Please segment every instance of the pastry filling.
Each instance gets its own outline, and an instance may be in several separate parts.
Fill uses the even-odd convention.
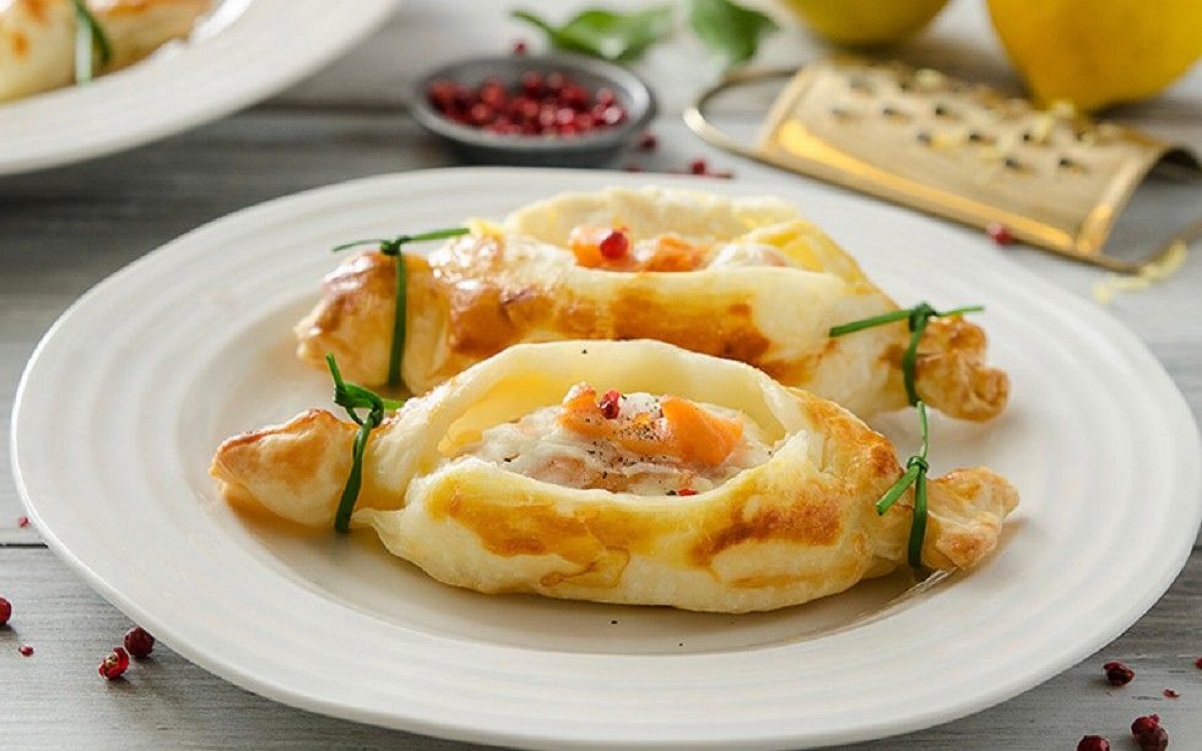
[[[635,272],[639,271],[662,272],[694,271],[709,268],[744,266],[794,266],[792,262],[777,249],[767,245],[742,243],[738,244],[731,243],[713,246],[697,245],[673,235],[664,235],[634,242],[622,228],[580,226],[571,231],[569,244],[578,265],[583,267],[611,271]]]
[[[680,397],[610,391],[599,396],[593,386],[583,383],[571,388],[560,405],[540,409],[512,422],[501,424],[484,431],[481,440],[464,448],[463,454],[538,480],[578,489],[600,489],[644,495],[690,495],[714,488],[746,469],[762,464],[770,458],[774,449],[764,440],[758,426],[737,411],[698,403]]]

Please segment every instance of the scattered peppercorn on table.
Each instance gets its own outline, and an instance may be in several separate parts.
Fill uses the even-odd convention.
[[[453,164],[448,153],[407,114],[408,87],[429,69],[464,57],[543,47],[529,27],[507,18],[508,5],[404,0],[391,20],[351,54],[283,94],[232,116],[124,153],[40,172],[0,178],[0,414],[7,427],[21,370],[51,323],[85,291],[119,268],[201,224],[265,200],[348,179]],[[8,461],[0,475],[0,619],[0,668],[6,686],[0,706],[0,746],[7,748],[405,748],[423,751],[464,751],[486,747],[329,718],[270,701],[205,672],[164,640],[154,641],[95,591],[48,547],[25,516]],[[1202,556],[1197,543],[1180,577],[1153,608],[1112,644],[1035,688],[978,713],[910,734],[846,746],[860,751],[1040,749],[1072,749],[1087,736],[1104,736],[1115,749],[1138,747],[1131,727],[1144,736],[1166,733],[1174,749],[1202,747]],[[635,67],[660,97],[652,136],[637,141],[614,169],[697,174],[698,188],[729,174],[767,184],[796,179],[706,147],[685,128],[679,115],[710,75],[688,41],[659,45]],[[1198,418],[1202,410],[1202,260],[1189,256],[1174,276],[1147,289],[1114,295],[1108,309],[1159,358]],[[926,33],[897,51],[906,61],[1009,88],[1019,85],[990,33],[981,4],[956,0]],[[1161,98],[1116,112],[1115,117],[1202,152],[1202,69],[1196,69]],[[1001,246],[984,233],[959,227],[965,252],[1008,253],[1029,269],[1093,304],[1102,272],[1017,245]],[[797,64],[826,50],[781,13],[782,29],[761,51],[765,64]],[[734,131],[752,135],[762,115],[763,103],[733,103],[719,111],[722,124]],[[547,18],[563,18],[569,9],[549,0],[520,3]],[[115,540],[126,533],[119,517],[94,535]],[[330,661],[355,648],[353,633],[343,644],[329,644]],[[7,428],[0,436],[0,448],[11,442]],[[624,0],[611,7],[642,7]]]

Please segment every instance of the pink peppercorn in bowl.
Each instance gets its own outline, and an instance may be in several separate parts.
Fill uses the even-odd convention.
[[[532,166],[592,167],[609,164],[636,141],[656,113],[654,97],[647,85],[627,69],[605,61],[572,55],[512,56],[466,60],[429,73],[417,84],[412,105],[414,117],[422,126],[442,139],[462,160],[475,163]]]

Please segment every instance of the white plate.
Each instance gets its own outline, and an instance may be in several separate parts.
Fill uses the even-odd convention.
[[[732,182],[591,172],[444,170],[375,178],[300,194],[232,215],[183,237],[101,283],[67,312],[41,343],[23,378],[13,418],[13,470],[32,517],[49,544],[110,601],[196,664],[258,693],[308,710],[440,736],[536,748],[796,748],[880,737],[941,723],[998,703],[1075,664],[1119,635],[1162,595],[1188,556],[1202,513],[1198,433],[1182,398],[1153,356],[1111,318],[983,248],[956,247],[956,235],[932,220],[799,181],[768,187]],[[938,420],[933,429],[934,470],[983,462],[1010,476],[1024,499],[997,555],[979,570],[880,611],[890,592],[868,587],[850,598],[761,615],[720,616],[469,593],[440,585],[386,554],[370,538],[323,535],[300,540],[241,521],[218,500],[206,469],[215,446],[224,436],[330,402],[328,381],[292,358],[290,324],[314,301],[319,280],[336,262],[328,249],[338,242],[457,224],[466,214],[497,217],[523,203],[565,190],[653,182],[745,194],[776,193],[798,203],[860,258],[874,278],[901,301],[985,305],[992,359],[1012,373],[1015,398],[1003,418],[985,427]],[[911,416],[881,421],[910,451],[914,439]]]
[[[199,26],[187,44],[171,44],[138,64],[97,79],[85,86],[67,87],[0,104],[0,175],[51,167],[95,157],[140,145],[218,118],[277,93],[327,64],[383,21],[399,0],[355,0],[346,3],[323,0],[222,0],[212,16]]]

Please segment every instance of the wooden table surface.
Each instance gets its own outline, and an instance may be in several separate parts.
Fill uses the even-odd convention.
[[[0,177],[0,422],[8,424],[20,372],[40,337],[71,302],[107,275],[178,235],[237,209],[296,191],[362,176],[448,165],[454,163],[407,115],[408,84],[439,61],[507,50],[514,39],[534,37],[505,18],[507,4],[405,0],[389,23],[335,64],[303,83],[239,114],[121,154],[31,174]],[[270,702],[209,674],[162,646],[125,681],[104,682],[95,667],[131,624],[41,543],[36,529],[18,525],[23,509],[7,462],[0,471],[0,593],[14,604],[11,628],[0,629],[0,747],[9,748],[403,748],[462,751],[474,746],[331,719]],[[1052,680],[992,709],[915,734],[847,747],[857,749],[1073,749],[1084,733],[1106,734],[1118,749],[1135,749],[1126,729],[1135,716],[1157,712],[1178,749],[1202,749],[1202,627],[1202,558],[1196,546],[1181,576],[1155,607],[1112,644]],[[1151,290],[1119,296],[1110,306],[1111,313],[1140,337],[1183,391],[1196,420],[1202,409],[1202,259],[1191,257],[1178,275]],[[661,147],[625,159],[650,171],[679,171],[698,156],[744,180],[798,180],[708,149],[684,128],[679,115],[690,96],[711,76],[695,43],[683,38],[650,54],[637,68],[655,87],[663,109],[654,127]],[[908,60],[1017,91],[1018,83],[998,49],[978,0],[955,0],[929,31],[897,52]],[[1201,66],[1156,101],[1120,110],[1113,116],[1202,151],[1202,71]],[[1018,262],[1085,298],[1102,273],[1029,249],[1014,247]],[[764,50],[764,62],[797,64],[823,53],[822,45],[794,26],[786,29]],[[1136,671],[1136,681],[1123,689],[1102,683],[1101,663],[1121,659]],[[723,122],[733,129],[753,125],[760,113],[735,107],[722,111]],[[558,2],[522,2],[555,18],[567,14]],[[959,228],[966,244],[988,242],[977,232]],[[1197,187],[1185,202],[1202,205]],[[27,658],[17,652],[26,643],[36,650]],[[120,535],[118,524],[96,534]],[[0,432],[0,454],[10,437]]]

